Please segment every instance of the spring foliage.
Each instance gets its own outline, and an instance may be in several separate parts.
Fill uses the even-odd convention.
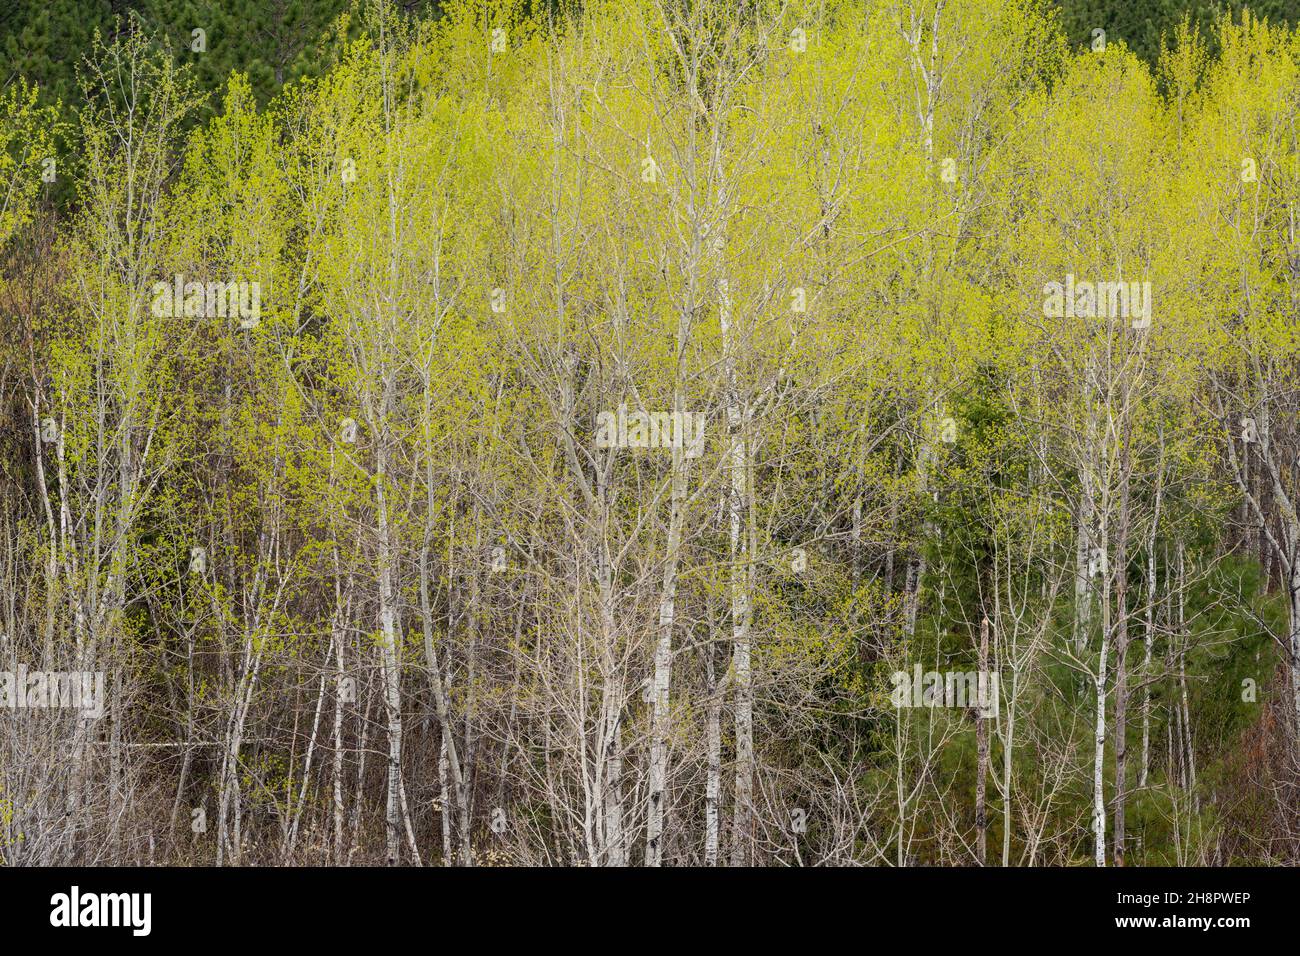
[[[0,94],[0,241],[3,245],[0,435],[0,664],[106,673],[108,718],[0,709],[0,851],[8,862],[429,863],[1296,863],[1299,858],[1300,625],[1297,488],[1300,329],[1300,34],[1243,13],[1202,30],[1185,20],[1153,67],[1116,39],[1072,45],[1055,10],[1032,0],[482,2],[456,0],[436,19],[410,18],[375,0],[334,21],[329,68],[309,69],[297,31],[281,78],[231,73],[219,93],[136,20],[92,45],[61,154],[54,112],[24,83]],[[997,672],[998,706],[896,706],[892,674]],[[258,313],[166,315],[150,310],[157,282],[257,284]],[[683,413],[703,429],[702,453],[687,455],[667,438]],[[620,441],[596,431],[623,410],[655,430]],[[42,161],[51,155],[73,198],[59,209]],[[1125,309],[1130,285],[1146,288],[1149,311]],[[1071,307],[1045,308],[1047,289],[1070,289]]]

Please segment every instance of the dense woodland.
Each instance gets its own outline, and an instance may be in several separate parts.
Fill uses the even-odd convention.
[[[1149,57],[1101,25],[1077,37],[1057,8],[1034,0],[591,0],[576,6],[454,0],[438,10],[366,0],[314,22],[282,74],[214,72],[201,37],[167,33],[133,10],[89,37],[67,91],[15,67],[0,93],[0,670],[103,674],[103,714],[19,702],[0,707],[0,857],[6,864],[589,865],[1296,865],[1300,853],[1300,31],[1249,14],[1176,20]],[[898,674],[988,677],[994,702],[899,694]]]
[[[38,86],[41,103],[72,109],[79,94],[76,70],[96,35],[114,36],[133,15],[177,61],[190,66],[196,87],[209,94],[223,90],[232,69],[246,73],[255,96],[263,105],[288,82],[320,75],[336,64],[349,39],[357,39],[361,25],[357,18],[338,19],[350,6],[350,0],[7,0],[0,8],[0,83],[7,84],[19,76]],[[1203,32],[1212,49],[1215,39],[1215,20],[1225,14],[1235,17],[1247,7],[1256,15],[1293,26],[1300,18],[1299,0],[1054,0],[1067,41],[1075,47],[1089,42],[1095,28],[1123,41],[1139,57],[1152,66],[1184,17]],[[443,14],[444,0],[394,0],[397,11],[409,18],[434,18]],[[519,10],[559,14],[563,7],[555,0],[532,0]],[[205,29],[206,47],[201,58],[192,54],[190,33],[193,28]],[[195,123],[221,107],[221,97],[216,95],[189,119]]]

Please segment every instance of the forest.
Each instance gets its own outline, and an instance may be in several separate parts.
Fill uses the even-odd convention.
[[[81,19],[58,0],[0,16],[0,750],[0,863],[11,866],[1296,866],[1300,856],[1300,32],[1285,4],[1190,10],[1133,28],[1042,0],[389,0],[277,5],[278,19],[206,19],[189,4],[97,4]],[[39,15],[67,25],[57,56],[30,32]]]

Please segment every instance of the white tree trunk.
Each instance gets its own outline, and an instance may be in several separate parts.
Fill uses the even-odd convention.
[[[1106,672],[1109,647],[1109,635],[1103,630],[1096,682],[1095,710],[1093,802],[1092,826],[1094,838],[1095,862],[1098,867],[1106,866],[1106,850],[1105,841],[1106,815],[1104,791],[1104,757],[1106,733]]]

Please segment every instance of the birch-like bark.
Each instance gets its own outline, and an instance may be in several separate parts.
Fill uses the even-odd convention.
[[[664,575],[659,610],[659,634],[655,646],[652,691],[652,716],[645,862],[646,866],[659,866],[662,861],[662,836],[664,827],[667,780],[668,747],[670,731],[670,686],[672,655],[672,637],[676,616],[676,594],[684,512],[686,481],[683,448],[675,445],[672,449],[670,514]],[[673,400],[676,421],[684,421],[681,395],[679,390]]]
[[[716,678],[713,657],[714,622],[710,613],[709,632],[709,642],[704,655],[709,694],[706,718],[706,785],[704,862],[706,866],[716,866],[719,860],[721,776],[721,717],[724,689],[721,681]]]
[[[1093,550],[1096,546],[1092,532],[1096,516],[1096,494],[1092,465],[1094,458],[1094,426],[1092,414],[1089,410],[1085,454],[1080,469],[1080,495],[1076,529],[1075,570],[1075,602],[1073,628],[1075,652],[1077,656],[1082,656],[1086,648],[1092,623],[1093,593],[1090,570]]]
[[[722,328],[725,371],[728,433],[727,468],[730,476],[727,506],[729,534],[729,582],[732,640],[732,675],[735,696],[734,723],[736,756],[731,855],[732,867],[752,864],[753,711],[750,633],[750,578],[748,537],[745,521],[748,499],[748,458],[743,414],[736,386],[736,334],[730,318],[724,311]]]
[[[470,822],[469,791],[456,740],[452,715],[443,679],[443,669],[435,646],[433,626],[435,612],[431,602],[429,562],[436,489],[433,480],[431,454],[427,454],[425,462],[426,509],[424,541],[419,560],[419,594],[425,656],[441,738],[439,765],[440,785],[442,789],[442,823],[444,838],[444,862],[451,862],[451,839],[449,830],[452,807],[448,800],[447,772],[450,771],[450,793],[454,802],[457,825],[459,864],[465,866],[472,865]],[[450,576],[455,573],[449,546],[448,571]],[[457,495],[453,490],[452,509],[456,506]]]
[[[1106,816],[1104,794],[1104,756],[1106,732],[1106,672],[1109,643],[1108,635],[1104,629],[1099,654],[1098,670],[1095,679],[1095,708],[1092,830],[1094,839],[1094,857],[1097,867],[1106,866],[1105,830],[1106,826]]]
[[[1194,747],[1191,726],[1186,673],[1186,570],[1185,543],[1180,539],[1177,544],[1176,562],[1179,585],[1176,597],[1177,610],[1178,668],[1179,707],[1181,711],[1181,722],[1183,733],[1181,744],[1184,754],[1184,766],[1186,770],[1186,787],[1193,795],[1194,804],[1199,802],[1196,796],[1196,773]]]
[[[990,678],[989,661],[989,620],[984,616],[980,626],[978,686],[982,689],[987,688],[986,692],[977,695],[976,708],[977,768],[975,806],[977,835],[976,855],[979,866],[985,866],[987,859],[986,784],[989,766],[989,736],[984,707],[993,705],[989,698],[989,693],[996,693],[996,686]]]
[[[1155,610],[1157,603],[1157,536],[1161,513],[1164,485],[1164,436],[1162,426],[1159,430],[1159,457],[1157,469],[1154,507],[1147,544],[1146,595],[1143,669],[1142,742],[1139,788],[1144,788],[1148,785],[1150,762],[1151,671],[1155,634]]]
[[[285,847],[282,857],[285,864],[291,864],[297,841],[301,818],[306,805],[306,793],[310,780],[326,692],[326,675],[332,650],[331,646],[326,662],[326,670],[322,671],[319,681],[319,685],[312,726],[307,749],[304,759],[303,774],[298,794],[291,807],[291,820]]]
[[[345,865],[344,833],[343,758],[343,688],[345,679],[344,636],[341,620],[336,616],[334,638],[335,660],[335,684],[333,726],[332,782],[333,840],[334,865],[339,866]]]
[[[1116,610],[1115,615],[1115,712],[1114,735],[1115,759],[1115,782],[1113,844],[1115,866],[1123,866],[1125,857],[1126,823],[1125,817],[1127,784],[1127,711],[1128,695],[1127,654],[1129,642],[1127,587],[1127,556],[1121,531],[1115,553]],[[1122,520],[1127,523],[1127,516]]]
[[[399,638],[394,580],[394,549],[391,537],[388,503],[385,485],[388,468],[387,442],[381,430],[387,427],[377,421],[375,432],[377,436],[375,485],[376,489],[377,548],[376,570],[379,608],[381,674],[383,683],[388,753],[386,772],[385,835],[386,861],[388,866],[397,866],[401,859],[401,793],[402,729],[400,681]],[[385,398],[381,417],[387,412],[390,385],[384,384]]]
[[[676,621],[676,603],[686,495],[687,462],[684,445],[687,419],[682,389],[682,365],[697,305],[698,266],[703,245],[701,225],[697,222],[692,232],[686,299],[679,316],[676,353],[677,365],[674,375],[673,406],[674,418],[683,432],[671,450],[670,511],[663,579],[659,607],[659,629],[653,660],[651,736],[645,865],[658,867],[662,861],[662,837],[666,812],[668,748],[671,725],[670,694],[673,631]],[[722,309],[726,308],[724,291]]]

